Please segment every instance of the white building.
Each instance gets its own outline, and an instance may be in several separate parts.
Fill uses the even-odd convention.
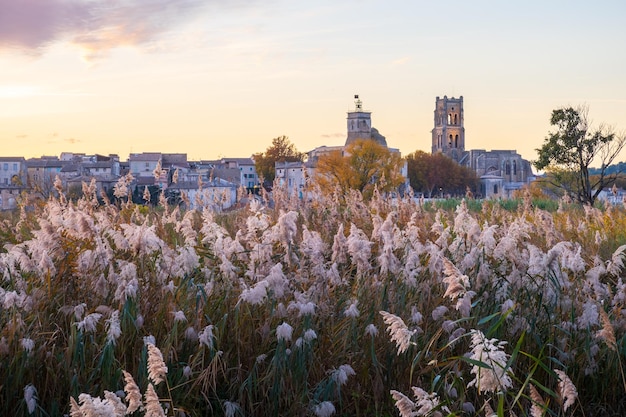
[[[154,171],[159,164],[162,164],[162,154],[158,152],[145,152],[143,153],[129,154],[129,170],[134,177],[147,177],[154,176]]]
[[[279,186],[286,187],[289,194],[298,193],[298,197],[302,198],[306,184],[309,178],[314,175],[314,167],[312,163],[306,162],[275,162],[275,178]]]

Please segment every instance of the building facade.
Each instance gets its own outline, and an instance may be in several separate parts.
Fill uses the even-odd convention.
[[[481,149],[465,150],[465,131],[464,124],[463,95],[458,98],[444,96],[443,98],[436,97],[434,116],[434,127],[432,131],[432,153],[443,153],[461,165],[472,169],[480,179],[481,185],[480,195],[485,198],[510,198],[515,190],[520,189],[534,179],[530,162],[524,159],[514,150],[487,150]]]

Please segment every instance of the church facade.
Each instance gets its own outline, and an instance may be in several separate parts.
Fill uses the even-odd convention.
[[[432,153],[443,153],[461,165],[468,167],[475,171],[481,182],[481,196],[487,198],[510,198],[513,192],[534,180],[530,162],[524,159],[514,150],[489,150],[480,149],[466,150],[463,105],[463,95],[457,98],[444,96],[443,98],[436,97],[434,116],[434,126],[432,130]]]

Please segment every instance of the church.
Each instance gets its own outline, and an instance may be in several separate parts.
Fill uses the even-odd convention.
[[[342,156],[346,156],[346,148],[352,143],[358,140],[372,140],[388,149],[392,153],[400,154],[399,149],[388,147],[386,139],[377,129],[372,126],[371,112],[364,110],[362,102],[358,95],[354,95],[354,110],[347,112],[347,137],[344,145],[332,146],[320,146],[306,153],[308,158],[305,163],[297,162],[276,162],[275,166],[276,178],[279,184],[287,187],[289,193],[296,191],[301,194],[301,190],[304,189],[307,179],[315,176],[317,164],[320,157],[333,152],[340,152]],[[400,169],[400,175],[405,179],[405,183],[400,186],[401,190],[405,190],[408,185],[408,170],[406,160]]]
[[[519,190],[534,179],[530,162],[524,159],[514,150],[490,150],[478,149],[466,150],[463,105],[463,95],[458,98],[444,96],[443,98],[436,97],[434,116],[434,127],[432,131],[432,153],[443,153],[461,165],[471,168],[480,179],[481,186],[480,195],[485,198],[510,198],[515,190]]]

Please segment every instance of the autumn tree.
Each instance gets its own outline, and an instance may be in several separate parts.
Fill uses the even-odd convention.
[[[546,137],[543,146],[537,150],[539,157],[533,164],[538,170],[545,170],[549,174],[544,181],[548,181],[552,185],[562,190],[579,203],[593,205],[598,196],[603,189],[611,187],[619,176],[619,172],[609,174],[607,170],[622,150],[626,142],[626,136],[615,134],[612,128],[601,125],[597,128],[592,128],[588,116],[588,109],[584,107],[573,108],[569,107],[553,110],[550,122],[557,129]],[[600,166],[595,175],[590,175],[590,170],[593,163]]]
[[[382,192],[396,190],[404,181],[401,171],[404,162],[398,153],[390,151],[387,147],[369,139],[361,139],[353,142],[342,151],[335,151],[319,157],[316,168],[316,180],[322,189],[328,190],[336,186],[344,193],[350,189],[359,190],[367,199],[371,196],[375,186]]]
[[[476,191],[479,181],[475,172],[470,168],[460,165],[450,158],[441,153],[432,154],[421,151],[415,151],[407,156],[407,164],[408,176],[411,187],[416,191],[422,192],[429,197],[440,192],[447,194],[465,194],[467,188]]]
[[[271,146],[268,147],[264,153],[258,153],[253,155],[253,159],[255,163],[255,166],[258,176],[264,179],[264,185],[268,185],[272,184],[275,178],[275,162],[302,162],[304,159],[304,154],[300,152],[296,149],[294,144],[289,141],[288,137],[283,135],[273,139]]]

